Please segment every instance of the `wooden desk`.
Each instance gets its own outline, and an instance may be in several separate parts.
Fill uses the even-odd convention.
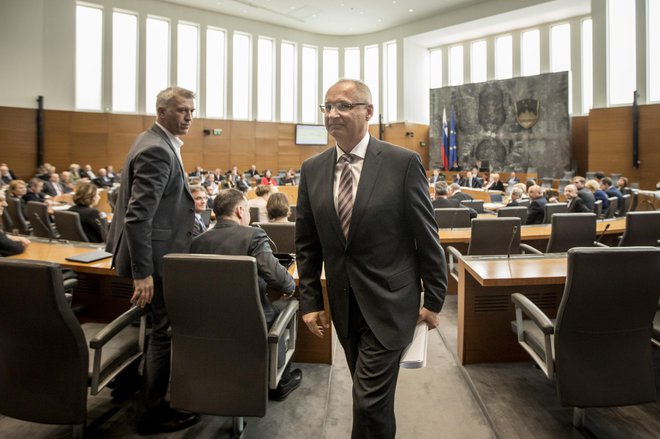
[[[505,257],[465,257],[460,260],[458,266],[459,279],[458,314],[458,356],[462,364],[526,361],[528,356],[518,343],[516,335],[512,332],[510,322],[515,320],[515,310],[510,298],[512,293],[519,292],[525,295],[536,304],[551,318],[555,316],[562,297],[566,275],[567,261],[565,253],[545,256],[514,256],[509,260]]]
[[[78,275],[78,285],[74,293],[74,300],[76,304],[83,304],[86,308],[86,312],[81,321],[109,322],[126,310],[133,292],[132,279],[117,276],[115,270],[111,268],[111,257],[89,264],[85,264],[68,261],[64,258],[96,250],[99,248],[99,244],[73,243],[49,242],[44,239],[29,237],[31,243],[24,253],[10,257],[14,259],[26,259],[48,261],[58,263],[64,268],[73,269]],[[332,364],[332,351],[333,337],[332,330],[329,330],[323,339],[319,339],[310,332],[299,315],[297,346],[294,361],[300,362]],[[325,278],[323,281],[325,309],[330,310],[325,289]],[[289,271],[298,282],[297,272],[294,265]]]
[[[298,186],[275,186],[277,192],[283,193],[286,195],[290,205],[297,205],[298,190]],[[246,193],[248,200],[253,199],[257,196],[254,190],[251,190]],[[272,191],[271,194],[275,192]]]

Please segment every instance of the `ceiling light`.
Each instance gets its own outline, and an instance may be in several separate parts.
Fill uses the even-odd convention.
[[[413,11],[414,13],[414,11],[411,7],[408,11],[412,13]]]

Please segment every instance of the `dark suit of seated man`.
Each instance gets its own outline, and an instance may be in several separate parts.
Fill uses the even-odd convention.
[[[532,201],[529,208],[528,207],[527,225],[534,224],[542,224],[544,219],[545,212],[544,211],[544,207],[547,201],[543,194],[541,187],[537,185],[531,185],[528,191],[529,196]]]
[[[476,218],[478,216],[478,212],[474,209],[465,206],[461,203],[459,198],[448,198],[448,193],[449,189],[447,183],[444,181],[440,181],[435,184],[435,198],[432,203],[434,209],[441,208],[465,208],[469,209],[470,213],[470,219]]]
[[[272,325],[280,311],[286,306],[286,300],[295,290],[295,284],[288,272],[278,261],[273,254],[269,242],[269,238],[263,229],[250,227],[250,213],[247,199],[243,193],[236,189],[226,189],[219,192],[214,200],[213,209],[217,219],[216,226],[194,239],[191,246],[191,253],[233,255],[245,255],[254,257],[257,262],[259,288],[261,295],[261,301],[268,328]],[[300,385],[302,378],[302,373],[301,369],[290,370],[290,362],[283,374],[277,389],[271,392],[270,398],[281,401]],[[267,289],[284,293],[286,298],[275,301],[271,301],[268,296]],[[284,356],[279,355],[279,367],[283,366]],[[280,353],[287,348],[282,343],[279,347]]]
[[[567,209],[569,213],[589,213],[593,211],[588,208],[585,202],[579,196],[577,187],[572,184],[568,184],[564,189],[564,194],[567,201]]]

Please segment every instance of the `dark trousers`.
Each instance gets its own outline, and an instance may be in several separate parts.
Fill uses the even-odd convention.
[[[349,339],[340,341],[345,351],[353,382],[353,416],[352,439],[395,439],[396,425],[394,410],[395,391],[399,372],[399,365],[402,349],[393,351],[387,349],[381,345],[367,324],[351,291],[351,295],[349,307]]]
[[[151,332],[145,355],[141,394],[141,400],[142,406],[140,411],[142,417],[155,417],[161,414],[165,406],[165,398],[169,384],[171,340],[168,334],[170,322],[164,301],[162,280],[154,280],[154,295],[150,306]]]

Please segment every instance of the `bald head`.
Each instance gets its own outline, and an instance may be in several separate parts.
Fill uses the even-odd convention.
[[[543,195],[542,189],[539,185],[533,185],[529,187],[528,192],[529,197],[534,200],[542,197]]]

